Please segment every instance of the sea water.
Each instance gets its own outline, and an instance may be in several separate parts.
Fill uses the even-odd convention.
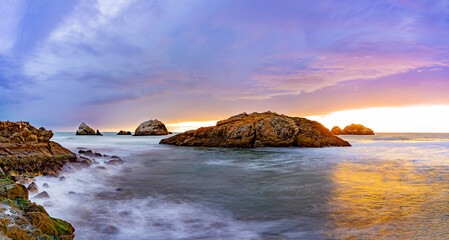
[[[445,239],[449,234],[449,134],[400,134],[388,133],[371,136],[343,136],[353,147],[228,149],[195,147],[178,147],[158,144],[165,136],[117,136],[113,133],[106,133],[102,136],[76,136],[72,133],[56,133],[52,140],[75,152],[81,149],[91,149],[102,154],[117,155],[126,162],[122,165],[101,167],[103,159],[98,157],[99,164],[77,171],[68,169],[60,174],[66,179],[55,177],[39,177],[36,182],[41,191],[47,191],[51,199],[40,199],[31,194],[30,199],[45,206],[50,215],[69,221],[76,229],[76,239],[115,239],[119,240],[140,239]],[[45,182],[50,188],[43,188]]]

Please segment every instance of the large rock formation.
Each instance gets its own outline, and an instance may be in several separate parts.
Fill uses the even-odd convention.
[[[16,176],[22,174],[38,175],[57,174],[61,169],[65,163],[72,162],[76,162],[76,155],[55,142],[49,141],[53,135],[52,131],[49,131],[44,128],[37,129],[26,122],[0,122],[0,167],[3,172],[9,175]]]
[[[26,187],[13,181],[26,181],[37,175],[57,174],[66,163],[78,164],[76,155],[58,144],[49,140],[53,135],[52,131],[49,131],[44,128],[36,129],[27,122],[0,122],[0,239],[24,239],[28,240],[43,239],[74,239],[74,228],[68,223],[62,220],[50,217],[43,207],[28,200],[28,191]],[[33,189],[33,184],[30,184],[30,189]]]
[[[264,113],[255,113],[249,114],[243,113],[218,122],[216,126],[208,127],[203,127],[196,130],[187,131],[161,141],[160,144],[166,144],[182,146],[228,147],[242,147],[246,148],[259,147],[317,147],[340,146],[352,146],[347,142],[331,134],[328,129],[318,122],[298,117],[291,117],[270,112]]]
[[[0,239],[18,239],[24,240],[47,239],[74,239],[74,229],[71,224],[59,219],[50,217],[49,215],[43,207],[28,200],[28,192],[24,185],[15,183],[4,176],[0,176]]]
[[[120,132],[116,134],[119,135],[131,135],[131,132],[129,131],[120,130]]]
[[[340,135],[342,131],[342,129],[340,127],[336,126],[335,126],[331,129],[330,133],[334,135]]]
[[[166,135],[170,134],[166,128],[166,126],[160,121],[156,119],[155,120],[151,120],[141,123],[135,131],[134,137],[135,136],[139,136],[158,135]]]
[[[83,122],[84,123],[80,124],[79,128],[76,133],[76,135],[102,135],[99,131],[99,130],[96,131],[88,126],[88,125]]]
[[[373,130],[364,126],[360,124],[353,124],[346,126],[340,133],[340,135],[374,135],[374,134]]]

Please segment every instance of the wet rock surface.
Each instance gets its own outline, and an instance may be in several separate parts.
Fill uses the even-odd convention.
[[[255,113],[249,114],[243,113],[218,122],[216,126],[208,127],[204,127],[178,134],[172,137],[161,140],[160,144],[165,144],[181,146],[227,147],[240,147],[244,148],[265,147],[318,147],[341,146],[352,146],[347,142],[331,134],[330,131],[318,122],[299,117],[291,117],[266,111],[265,113]]]
[[[26,240],[45,239],[73,239],[75,230],[70,223],[59,219],[50,217],[46,210],[41,206],[31,202],[28,198],[28,192],[24,185],[15,183],[4,175],[0,177],[0,239],[22,239]]]
[[[166,135],[170,134],[167,129],[165,125],[160,121],[156,119],[152,120],[150,120],[142,123],[138,126],[135,132],[134,136],[140,136],[159,135]]]

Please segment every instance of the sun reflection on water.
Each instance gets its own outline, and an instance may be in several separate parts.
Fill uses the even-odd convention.
[[[336,183],[330,199],[330,220],[332,224],[329,238],[335,239],[432,239],[439,236],[448,236],[449,230],[448,216],[449,212],[449,207],[448,185],[449,173],[447,168],[442,166],[430,166],[407,161],[382,161],[384,162],[354,163],[348,162],[338,164],[331,178]],[[429,238],[429,230],[434,235]]]

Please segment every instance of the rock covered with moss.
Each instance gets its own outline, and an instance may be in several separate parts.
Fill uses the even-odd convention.
[[[62,169],[63,165],[69,162],[76,162],[76,155],[67,149],[57,143],[50,140],[53,135],[52,131],[41,128],[37,129],[27,122],[0,122],[0,167],[3,172],[9,175],[16,176],[25,174],[36,175],[56,174]]]
[[[140,136],[159,135],[166,135],[170,134],[165,125],[160,121],[156,119],[152,120],[149,120],[140,124],[135,131],[135,135],[133,136]]]
[[[218,122],[216,126],[208,127],[204,127],[179,134],[169,138],[164,139],[159,143],[172,145],[185,146],[226,147],[241,147],[245,148],[262,147],[317,147],[340,146],[352,146],[347,142],[331,134],[328,129],[318,122],[299,117],[291,117],[266,111],[265,113],[255,113],[249,114],[243,113]]]
[[[74,238],[74,229],[71,224],[60,219],[50,217],[49,215],[43,207],[28,200],[28,191],[23,185],[15,183],[4,176],[0,176],[0,239],[27,240],[45,239],[60,240],[68,240]]]
[[[80,124],[79,128],[76,133],[76,135],[97,135],[102,136],[102,135],[98,129],[96,131],[90,127],[85,123],[83,122],[84,123]]]

